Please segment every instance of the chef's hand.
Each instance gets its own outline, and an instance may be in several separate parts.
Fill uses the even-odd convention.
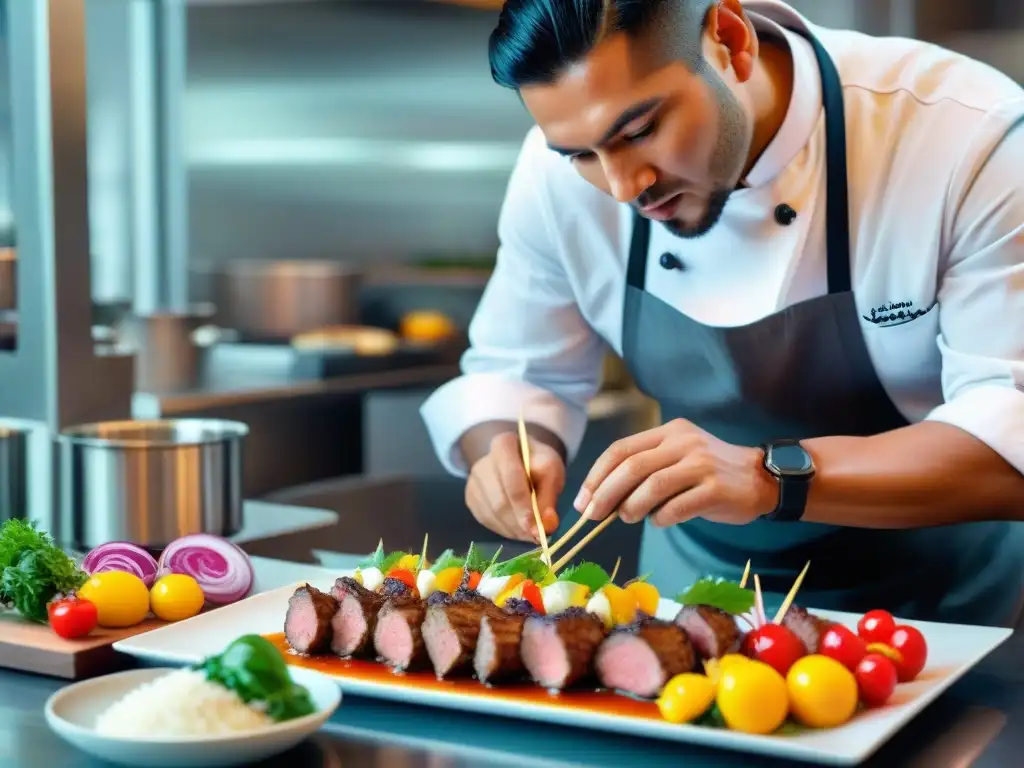
[[[465,498],[467,505],[478,522],[496,533],[508,538],[537,542],[539,537],[534,520],[530,489],[524,468],[518,435],[513,432],[505,432],[495,436],[490,444],[490,451],[473,464],[466,487]],[[552,533],[558,528],[558,518],[554,507],[565,483],[565,467],[560,454],[546,443],[530,438],[531,474],[537,494],[538,505],[546,533]]]
[[[698,517],[719,523],[746,524],[775,509],[778,499],[778,483],[763,467],[763,451],[758,448],[735,446],[724,442],[684,420],[678,419],[659,427],[620,440],[611,445],[596,462],[585,480],[576,503],[577,510],[589,510],[589,516],[596,521],[605,518],[617,508],[623,521],[636,524],[649,515],[654,526],[667,527]]]

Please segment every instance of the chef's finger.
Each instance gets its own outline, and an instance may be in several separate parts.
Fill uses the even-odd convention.
[[[676,462],[675,453],[663,447],[659,447],[631,455],[615,467],[594,490],[588,510],[589,517],[594,520],[602,520],[618,507],[652,475]],[[628,522],[636,522],[647,514],[651,508],[642,509],[638,502],[633,505],[630,518],[622,517]]]
[[[575,508],[582,514],[587,509],[594,497],[595,491],[614,470],[631,456],[657,447],[663,439],[663,434],[657,430],[649,430],[618,440],[606,449],[593,465],[583,483],[574,503]]]
[[[538,507],[540,511],[545,532],[549,534],[558,529],[558,519],[556,509],[558,498],[564,488],[565,482],[565,467],[560,455],[552,449],[531,452],[531,472],[537,496]],[[536,535],[535,525],[531,525],[531,531]]]
[[[651,523],[656,527],[664,528],[680,524],[701,516],[704,511],[708,510],[715,500],[713,494],[707,485],[698,485],[668,500],[655,512],[650,517]]]
[[[669,451],[652,451],[640,455],[657,454],[663,460],[671,461],[667,465],[647,475],[618,505],[620,519],[627,523],[639,522],[649,515],[656,512],[670,500],[699,484],[701,477],[698,468],[674,460],[676,455],[672,454],[665,458]],[[616,479],[614,472],[606,484]]]
[[[476,508],[471,507],[474,517],[487,528],[505,537],[518,539],[522,538],[515,521],[500,475],[497,470],[493,456],[489,455],[474,465],[470,478],[475,481],[475,493],[479,500]]]
[[[491,455],[513,514],[522,533],[521,537],[535,542],[532,506],[532,499],[519,443],[518,436],[513,433],[497,436],[491,444]]]

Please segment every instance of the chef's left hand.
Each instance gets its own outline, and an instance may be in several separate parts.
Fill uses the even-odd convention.
[[[723,442],[687,421],[678,419],[661,426],[620,440],[611,445],[595,463],[583,484],[575,505],[579,511],[587,510],[593,520],[602,520],[618,507],[621,521],[637,523],[649,515],[654,526],[666,527],[699,517],[718,523],[746,524],[774,510],[779,494],[777,481],[763,468],[763,451],[759,448],[736,446]]]

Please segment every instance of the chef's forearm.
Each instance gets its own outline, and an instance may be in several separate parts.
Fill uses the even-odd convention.
[[[465,432],[460,439],[459,447],[465,460],[466,466],[470,468],[481,458],[489,453],[491,443],[496,436],[508,432],[518,432],[518,424],[510,421],[488,421],[475,426]],[[557,435],[545,428],[535,424],[527,423],[527,432],[531,438],[544,443],[558,452],[565,463],[567,452],[563,442]]]
[[[811,522],[870,528],[907,528],[997,519],[1024,520],[1024,476],[988,446],[965,431],[943,423],[928,421],[871,437],[827,437],[801,441],[814,459],[816,470],[803,520]]]

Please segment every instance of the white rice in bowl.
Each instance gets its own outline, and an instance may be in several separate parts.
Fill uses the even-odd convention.
[[[127,738],[195,737],[233,734],[263,728],[274,724],[274,720],[254,706],[247,705],[235,692],[208,680],[204,672],[183,669],[166,674],[132,690],[100,714],[96,722],[96,731],[105,736]]]

